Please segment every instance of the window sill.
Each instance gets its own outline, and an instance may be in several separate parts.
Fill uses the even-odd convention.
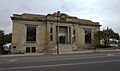
[[[36,43],[36,41],[26,41],[26,43]]]

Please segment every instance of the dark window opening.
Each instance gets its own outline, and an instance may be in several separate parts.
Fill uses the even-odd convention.
[[[32,53],[35,53],[36,51],[36,47],[32,47]]]
[[[60,35],[59,40],[61,44],[65,44],[65,36],[61,36]]]
[[[74,28],[73,33],[73,42],[76,42],[75,30]]]
[[[16,46],[13,46],[13,48],[16,48]]]
[[[50,35],[50,41],[53,41],[53,35]]]
[[[26,53],[30,53],[30,47],[26,47]]]
[[[34,26],[27,26],[27,41],[36,41],[36,27]]]
[[[75,30],[73,30],[73,35],[75,35]]]
[[[85,33],[85,43],[90,44],[91,44],[91,31],[90,30],[86,30]]]
[[[53,33],[53,28],[50,28],[50,33]]]

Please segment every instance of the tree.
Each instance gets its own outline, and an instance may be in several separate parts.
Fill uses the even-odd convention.
[[[112,29],[110,29],[107,27],[108,28],[102,31],[98,31],[95,35],[95,39],[98,39],[100,42],[100,40],[104,40],[104,45],[107,46],[109,45],[109,39],[112,39],[119,40],[119,34],[114,32]]]
[[[4,43],[4,31],[2,30],[0,30],[0,44],[1,48]]]
[[[12,33],[10,33],[5,35],[4,34],[4,39],[5,43],[11,43],[12,39]]]
[[[0,44],[1,48],[4,44],[9,43],[11,43],[12,37],[12,33],[6,34],[5,35],[3,30],[0,30]]]

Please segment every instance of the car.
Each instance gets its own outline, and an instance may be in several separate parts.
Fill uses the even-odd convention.
[[[118,44],[110,44],[110,46],[114,47],[118,47]]]
[[[12,43],[8,43],[3,45],[4,51],[9,51],[11,47]]]

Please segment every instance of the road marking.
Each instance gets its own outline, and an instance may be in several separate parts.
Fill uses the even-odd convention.
[[[5,60],[7,61],[0,62],[0,64],[3,63],[14,62],[18,60]]]
[[[107,54],[107,56],[116,56],[113,54]]]
[[[0,70],[13,70],[20,69],[24,69],[37,68],[49,67],[53,67],[66,66],[77,65],[90,64],[102,63],[115,62],[119,62],[120,60],[109,60],[105,61],[99,61],[89,62],[77,63],[73,63],[61,64],[50,65],[46,65],[36,66],[30,66],[22,67],[18,67],[6,68],[0,68]]]
[[[11,61],[7,61],[10,62],[14,62],[18,60],[9,60]]]

